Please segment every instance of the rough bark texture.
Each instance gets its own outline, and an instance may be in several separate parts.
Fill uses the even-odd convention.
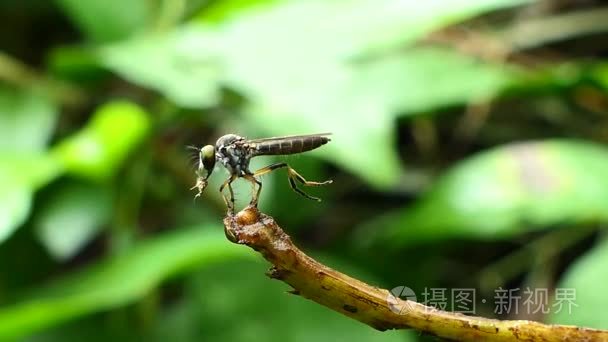
[[[256,208],[248,207],[234,216],[229,216],[224,219],[226,238],[235,243],[244,244],[261,253],[273,266],[268,273],[270,277],[281,280],[294,288],[293,293],[297,294],[380,330],[409,328],[432,335],[448,339],[465,341],[608,341],[608,331],[561,325],[549,325],[531,321],[505,321],[465,315],[437,310],[412,301],[402,300],[393,296],[387,290],[372,286],[334,270],[316,261],[305,254],[294,245],[289,237],[276,223],[273,218],[259,212]]]

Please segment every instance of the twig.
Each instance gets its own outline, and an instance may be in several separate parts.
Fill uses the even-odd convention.
[[[564,228],[551,231],[539,238],[509,254],[481,270],[479,276],[482,287],[482,292],[486,292],[490,289],[495,289],[498,285],[509,281],[523,273],[531,267],[530,260],[535,260],[538,265],[545,265],[556,258],[561,252],[575,245],[597,230],[593,225],[578,226],[574,229]]]
[[[468,341],[608,341],[608,331],[561,325],[549,325],[531,321],[506,321],[470,316],[438,310],[409,300],[402,300],[391,295],[389,291],[375,287],[331,269],[306,255],[293,244],[290,238],[276,223],[273,218],[260,212],[255,208],[249,206],[234,216],[227,216],[224,220],[226,237],[232,242],[246,245],[261,253],[273,266],[267,274],[272,278],[281,280],[293,287],[292,293],[300,295],[379,330],[411,328],[432,335],[448,339]]]
[[[608,31],[608,8],[593,8],[588,10],[580,10],[563,14],[532,19],[522,20],[510,27],[502,33],[503,39],[516,50],[528,49],[560,41],[574,37],[599,33]]]
[[[49,93],[52,98],[58,102],[70,106],[78,106],[84,103],[87,97],[84,92],[69,83],[51,78],[40,73],[34,69],[22,62],[5,53],[0,51],[0,81],[10,83],[8,84],[24,87],[40,86]]]

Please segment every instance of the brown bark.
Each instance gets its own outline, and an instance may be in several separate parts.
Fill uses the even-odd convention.
[[[572,326],[543,324],[538,322],[521,320],[499,320],[470,316],[433,309],[419,303],[394,297],[387,290],[372,286],[327,267],[308,256],[295,246],[290,239],[271,217],[259,212],[257,208],[249,207],[233,216],[229,216],[224,219],[226,237],[233,242],[246,245],[261,253],[273,266],[268,273],[270,277],[281,280],[293,287],[293,293],[309,299],[379,330],[396,329],[412,329],[432,335],[448,339],[464,341],[608,341],[608,331]]]

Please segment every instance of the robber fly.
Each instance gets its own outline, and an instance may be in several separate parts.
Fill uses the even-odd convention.
[[[296,180],[306,186],[318,186],[332,183],[331,179],[323,182],[308,181],[285,162],[277,163],[270,165],[253,172],[248,169],[251,158],[263,155],[286,155],[300,153],[315,149],[329,142],[330,133],[318,134],[278,137],[249,140],[234,134],[228,134],[221,137],[217,140],[215,146],[207,145],[198,149],[198,158],[197,179],[196,183],[191,189],[198,189],[195,199],[200,196],[208,184],[208,180],[217,162],[221,163],[229,172],[229,177],[221,186],[219,190],[230,212],[234,212],[234,195],[231,183],[239,177],[251,182],[254,190],[250,205],[257,206],[262,184],[258,177],[280,168],[287,168],[289,184],[294,191],[308,199],[320,201],[320,199],[307,194],[296,186]],[[229,193],[229,198],[225,197],[224,190],[227,186]]]

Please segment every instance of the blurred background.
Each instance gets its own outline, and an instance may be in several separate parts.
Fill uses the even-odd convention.
[[[221,221],[226,209],[217,189],[227,174],[216,171],[206,192],[195,203],[193,154],[186,146],[212,144],[223,134],[234,133],[251,138],[312,133],[333,132],[332,141],[318,150],[293,157],[257,157],[251,169],[286,160],[308,180],[334,179],[330,186],[305,190],[324,201],[316,204],[291,191],[284,169],[265,176],[260,208],[274,217],[302,249],[328,265],[380,288],[411,287],[420,302],[445,303],[446,310],[456,310],[452,289],[473,289],[474,314],[505,319],[526,319],[607,329],[608,242],[604,227],[608,217],[608,9],[595,0],[409,0],[90,0],[0,1],[0,198],[0,340],[31,341],[204,341],[311,341],[419,341],[434,340],[409,331],[379,332],[304,299],[286,294],[288,286],[263,276],[268,264],[256,253],[226,241]],[[240,179],[235,187],[239,208],[247,204],[251,195],[250,185]],[[503,290],[512,290],[510,310],[497,303]],[[530,309],[529,293],[539,293]],[[572,305],[560,309],[566,298]]]

